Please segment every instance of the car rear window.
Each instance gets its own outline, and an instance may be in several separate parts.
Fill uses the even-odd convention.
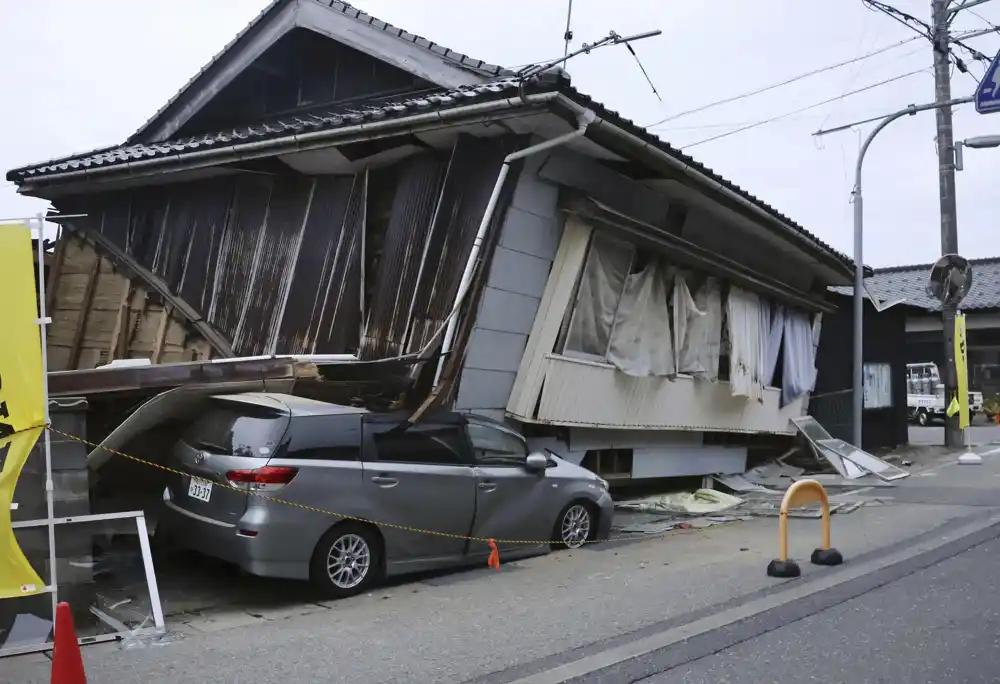
[[[287,414],[271,408],[230,401],[219,400],[211,402],[204,414],[188,427],[183,438],[186,443],[198,449],[215,453],[232,454],[239,456],[269,458],[281,440],[288,426],[289,418]]]

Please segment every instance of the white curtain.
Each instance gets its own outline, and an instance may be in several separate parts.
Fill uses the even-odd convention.
[[[607,360],[625,373],[632,376],[670,376],[675,374],[675,362],[671,338],[669,302],[669,269],[665,264],[651,259],[642,271],[627,277],[612,332]]]
[[[718,279],[708,277],[692,298],[685,279],[678,275],[675,279],[673,296],[675,348],[677,352],[677,371],[711,381],[716,381],[718,377],[722,330],[721,288]]]
[[[744,396],[752,400],[762,401],[761,363],[762,365],[761,304],[758,295],[731,285],[727,305],[727,312],[730,346],[730,378],[731,392],[733,396]]]
[[[577,298],[567,334],[564,352],[570,355],[579,354],[604,358],[609,342],[617,305],[632,261],[633,249],[629,244],[595,232],[581,278]]]
[[[784,306],[776,304],[772,308],[769,328],[766,334],[766,344],[767,352],[762,378],[765,386],[773,386],[774,377],[777,369],[777,364],[783,337],[784,322],[786,314]]]
[[[814,342],[814,335],[818,338],[818,330],[814,331],[814,326],[807,313],[792,310],[786,313],[784,328],[784,355],[781,406],[786,406],[812,390],[816,376],[816,346]]]

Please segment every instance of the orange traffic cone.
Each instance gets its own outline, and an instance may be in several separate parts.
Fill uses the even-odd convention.
[[[76,633],[70,606],[67,602],[60,602],[57,606],[55,619],[54,640],[54,650],[52,659],[51,684],[86,684],[86,677],[80,648]]]

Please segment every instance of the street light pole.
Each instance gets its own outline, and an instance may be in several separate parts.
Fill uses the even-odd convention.
[[[884,117],[866,138],[860,150],[856,164],[855,175],[855,182],[852,194],[854,205],[854,266],[855,274],[853,301],[853,373],[852,438],[854,446],[862,448],[863,394],[863,323],[864,307],[863,208],[862,178],[863,164],[868,149],[876,136],[892,122],[904,116],[913,115],[921,111],[934,110],[966,103],[973,101],[972,96],[952,100],[921,105],[912,105]],[[854,123],[839,127],[818,131],[813,135],[820,136],[853,128]]]

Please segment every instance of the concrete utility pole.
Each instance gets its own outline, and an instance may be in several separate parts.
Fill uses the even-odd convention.
[[[955,151],[953,135],[952,108],[947,103],[951,100],[950,67],[950,22],[953,13],[948,10],[949,0],[932,0],[932,43],[933,47],[935,88],[935,102],[942,106],[936,109],[941,237],[941,255],[958,253],[955,165]],[[945,404],[957,392],[957,378],[954,349],[954,330],[957,307],[953,305],[944,305],[942,311],[944,356],[944,368]],[[964,444],[962,431],[958,426],[958,415],[946,418],[945,429],[945,447],[960,448]]]

